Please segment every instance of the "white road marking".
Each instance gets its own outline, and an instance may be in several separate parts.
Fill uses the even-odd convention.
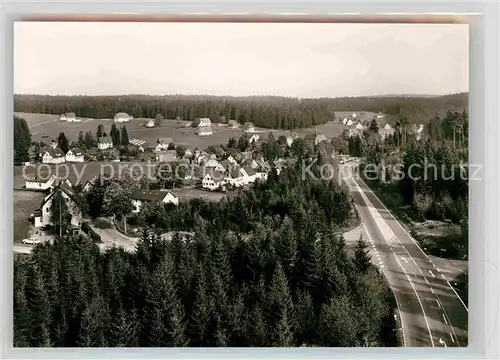
[[[442,316],[444,320],[444,321],[446,324],[447,326],[448,324],[447,320],[444,314],[442,314]]]
[[[419,272],[422,274],[423,274],[422,269],[421,271],[420,267],[418,267]]]
[[[431,270],[429,270],[429,272],[435,279],[435,276]]]
[[[430,288],[431,293],[435,295],[435,293],[433,289],[434,288]]]
[[[428,285],[429,283],[426,277],[424,277],[425,280]]]
[[[440,303],[438,299],[436,299],[436,303],[437,302],[439,308],[442,308]]]
[[[424,256],[431,264],[435,266],[431,259],[429,257],[422,249],[418,243],[408,232],[394,216],[373,192],[364,182],[359,176],[358,177],[360,181],[368,190],[379,202],[382,206],[398,225],[406,234],[412,241],[417,248],[421,251]],[[448,285],[462,304],[463,306],[466,310],[468,313],[468,308],[463,301],[451,284],[446,280],[446,281]],[[354,182],[357,184],[353,177]]]
[[[444,275],[445,274],[441,274],[442,278],[445,279],[446,279]]]
[[[455,343],[453,335],[450,333],[449,334],[449,335],[451,339],[452,342]]]
[[[408,261],[405,257],[401,257],[402,261],[403,259],[407,264],[408,262]]]

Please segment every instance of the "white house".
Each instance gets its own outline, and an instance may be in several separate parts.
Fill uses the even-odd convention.
[[[239,167],[234,167],[227,171],[225,176],[225,180],[227,184],[232,185],[238,187],[242,186],[246,184],[245,180],[246,173],[242,171],[243,170]]]
[[[73,122],[77,121],[76,116],[74,112],[71,112],[67,113],[61,114],[59,120],[62,121]]]
[[[192,153],[191,149],[187,148],[186,150],[185,148],[185,152],[184,157],[189,157],[193,156],[193,151]]]
[[[42,154],[42,162],[45,164],[60,164],[66,162],[65,155],[60,148],[56,147],[57,148],[48,147]]]
[[[49,189],[54,183],[56,179],[56,177],[53,173],[48,179],[40,178],[36,176],[31,179],[26,180],[25,183],[25,187],[26,189],[43,191]]]
[[[348,121],[347,117],[344,117],[342,121],[343,124],[346,125]]]
[[[211,122],[210,118],[198,118],[197,120],[196,118],[194,125],[198,127],[207,127],[212,125]]]
[[[379,119],[381,119],[385,116],[383,114],[379,112],[376,118]]]
[[[356,112],[355,114],[354,112],[352,115],[352,118],[356,118],[357,116]]]
[[[111,138],[107,136],[106,137],[102,137],[98,138],[98,149],[103,150],[109,149],[113,148],[113,143]]]
[[[223,172],[226,170],[224,166],[215,159],[208,159],[208,160],[204,162],[204,167],[207,169],[214,169],[214,170],[219,172]]]
[[[53,189],[50,194],[45,197],[41,205],[41,209],[35,212],[35,227],[40,227],[50,225],[52,225],[52,201],[55,194],[59,191],[66,204],[67,212],[66,216],[69,215],[71,216],[70,224],[74,226],[80,226],[81,224],[82,216],[77,204],[74,200],[74,193],[68,185],[64,181],[61,184]]]
[[[146,127],[151,128],[155,126],[155,122],[151,119],[149,119],[149,120],[145,125]]]
[[[257,177],[255,170],[250,166],[246,166],[241,169],[241,172],[243,176],[243,180],[244,184],[247,184],[252,183],[256,181]]]
[[[347,126],[352,126],[353,125],[353,121],[350,119],[348,119],[346,123]]]
[[[364,127],[361,123],[357,123],[355,127],[355,128],[359,130],[363,130],[364,128]]]
[[[259,141],[260,137],[258,134],[254,134],[248,139],[250,140],[248,140],[250,144],[255,143],[258,141]]]
[[[385,123],[384,129],[389,130],[393,128],[387,123],[386,125]]]
[[[131,196],[133,209],[132,212],[136,213],[140,212],[142,207],[145,202],[149,202],[164,203],[164,204],[171,203],[175,205],[178,205],[179,200],[178,196],[167,190],[148,190],[138,189],[133,192]]]
[[[216,171],[211,170],[207,171],[202,180],[202,187],[209,190],[215,190],[219,188],[224,187],[225,184],[224,173],[223,173]]]
[[[239,126],[238,122],[235,120],[229,120],[228,123],[228,127],[233,129],[237,129]]]
[[[209,136],[213,134],[211,126],[205,126],[207,125],[201,126],[200,124],[197,129],[197,134],[201,136]]]
[[[78,148],[74,148],[67,151],[65,158],[66,156],[66,162],[84,162],[84,156],[83,152],[79,149]]]
[[[120,112],[115,115],[114,120],[115,123],[129,122],[132,118],[129,114],[122,112]]]
[[[174,142],[173,141],[172,138],[159,138],[156,145],[155,152],[166,151],[167,151],[170,144]]]

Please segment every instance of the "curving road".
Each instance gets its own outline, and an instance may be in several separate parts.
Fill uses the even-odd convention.
[[[367,235],[372,257],[374,261],[386,277],[395,294],[397,302],[405,347],[466,347],[468,343],[468,309],[440,270],[424,252],[417,243],[354,171],[352,165],[344,167],[348,175],[343,177],[351,193],[358,210]]]

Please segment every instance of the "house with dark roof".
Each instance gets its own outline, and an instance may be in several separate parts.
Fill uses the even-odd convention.
[[[205,173],[202,180],[202,187],[209,190],[215,190],[219,188],[223,188],[224,187],[226,183],[225,179],[225,175],[223,172],[217,171],[213,169],[205,169]]]
[[[247,184],[255,182],[257,180],[257,176],[255,170],[250,166],[246,166],[241,169],[242,175],[243,173],[244,181],[243,179],[244,184]]]
[[[111,137],[107,136],[105,137],[99,137],[98,140],[98,149],[103,150],[109,149],[113,148],[113,143]]]
[[[74,226],[80,226],[82,222],[82,214],[75,200],[75,193],[65,181],[60,181],[43,200],[40,209],[35,212],[34,226],[37,228],[40,227],[52,225],[52,206],[54,195],[59,192],[64,202],[65,200],[66,213],[61,215],[70,217],[70,223]]]
[[[50,147],[47,147],[42,153],[42,162],[45,164],[60,164],[65,162],[66,160],[65,155],[59,147],[54,148]]]
[[[179,197],[170,191],[166,190],[149,190],[139,189],[132,192],[131,196],[133,209],[132,212],[139,213],[144,203],[165,203],[163,204],[171,203],[178,206]]]
[[[128,114],[124,112],[120,112],[115,115],[114,120],[115,123],[128,122],[133,118]]]
[[[69,149],[65,156],[66,160],[66,162],[84,162],[84,156],[83,152],[80,149],[76,148],[72,148],[74,149]]]

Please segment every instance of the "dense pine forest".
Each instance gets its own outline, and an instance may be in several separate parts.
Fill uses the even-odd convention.
[[[455,225],[456,230],[446,236],[425,245],[429,250],[445,248],[449,257],[467,260],[468,246],[468,190],[469,172],[476,169],[469,169],[468,160],[468,114],[465,110],[460,112],[456,111],[447,111],[444,116],[435,116],[426,123],[419,141],[409,128],[407,119],[403,118],[396,123],[394,134],[381,141],[376,132],[366,131],[363,137],[353,137],[349,139],[349,151],[356,156],[363,156],[368,164],[376,164],[378,175],[369,183],[376,188],[381,199],[389,207],[405,219],[418,222],[427,220],[446,221]]]
[[[15,346],[86,346],[91,347],[182,346],[398,346],[394,318],[394,298],[382,275],[371,265],[366,244],[360,238],[354,250],[349,250],[339,230],[351,221],[353,214],[351,199],[345,189],[331,183],[309,179],[303,181],[297,171],[292,168],[279,173],[272,172],[267,183],[254,185],[251,190],[218,203],[207,203],[198,199],[177,206],[161,205],[154,211],[144,211],[145,226],[135,253],[128,253],[118,248],[101,252],[96,244],[82,238],[70,237],[57,238],[53,244],[37,245],[31,255],[16,257],[14,267],[14,318]],[[160,232],[183,229],[192,235],[176,235],[169,241],[159,237]]]
[[[178,118],[191,121],[199,117],[208,117],[214,122],[225,122],[232,118],[242,123],[251,122],[260,127],[290,129],[312,127],[335,119],[335,111],[366,111],[381,112],[397,117],[404,115],[408,117],[412,123],[422,123],[437,114],[442,115],[445,110],[460,111],[467,108],[468,93],[429,98],[391,97],[365,97],[303,99],[269,96],[241,97],[213,96],[189,96],[179,95],[159,96],[137,95],[109,96],[59,96],[37,95],[14,95],[15,112],[45,113],[58,115],[67,112],[75,112],[77,117],[104,118],[112,118],[118,112],[126,112],[137,118],[154,118],[158,114],[170,119]]]

